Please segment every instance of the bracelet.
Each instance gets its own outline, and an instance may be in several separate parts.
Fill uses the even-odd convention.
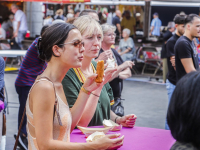
[[[97,95],[91,92],[91,94],[97,97],[101,97]]]
[[[115,124],[116,122],[116,121],[119,116],[118,115],[115,119]]]
[[[82,86],[81,88],[81,92],[82,91],[88,95],[92,94],[91,93],[91,92],[87,90]]]

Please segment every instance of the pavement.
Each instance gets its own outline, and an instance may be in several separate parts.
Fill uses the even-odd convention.
[[[165,86],[165,84],[162,84],[162,80],[158,81],[152,79],[150,82],[148,78],[143,78],[133,77],[126,80],[124,82],[124,86],[122,94],[122,98],[126,100],[123,102],[125,109],[125,114],[136,114],[137,116],[137,120],[135,126],[155,128],[164,129],[166,115],[168,102],[167,96],[167,92]],[[19,108],[18,100],[18,96],[16,92],[14,84],[17,74],[13,74],[7,73],[5,75],[5,80],[6,88],[8,93],[9,109],[9,114],[7,114],[7,135],[6,137],[7,141],[6,146],[6,150],[11,150],[13,149],[15,140],[13,135],[17,132],[17,126],[18,106]]]

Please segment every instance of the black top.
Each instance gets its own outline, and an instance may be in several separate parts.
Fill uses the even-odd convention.
[[[115,32],[118,36],[119,34],[119,32],[116,25],[121,23],[120,20],[121,19],[117,16],[115,16],[114,18],[113,16],[112,24],[116,26],[116,31]]]
[[[175,55],[176,71],[176,75],[177,83],[186,73],[186,72],[181,62],[181,59],[186,58],[192,58],[195,70],[196,68],[196,71],[199,67],[198,58],[198,54],[196,48],[196,47],[193,41],[192,41],[188,38],[185,36],[181,36],[177,41],[175,45]]]
[[[173,36],[172,31],[171,33],[168,29],[163,35],[163,38],[164,42],[162,46],[161,54],[161,58],[167,58],[166,44],[165,43],[169,38]]]
[[[178,41],[179,36],[176,34],[175,34],[167,41],[166,46],[167,57],[168,71],[167,78],[172,84],[176,85],[176,72],[170,61],[170,57],[175,56],[175,52],[174,49],[177,39]]]
[[[113,79],[110,83],[109,81],[109,83],[113,91],[114,98],[121,97],[121,93],[123,88],[123,80],[118,78]],[[114,55],[115,60],[118,66],[122,64],[123,64],[124,61],[123,61],[121,57],[116,50],[111,48],[112,51]],[[104,52],[102,48],[99,53],[99,54],[103,52]]]

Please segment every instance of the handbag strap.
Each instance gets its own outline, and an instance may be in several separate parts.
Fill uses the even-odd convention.
[[[14,148],[13,150],[16,150],[18,143],[19,137],[21,130],[24,118],[26,110],[26,108],[25,106],[22,118],[20,124],[18,132],[15,143]]]
[[[62,126],[62,122],[60,118],[59,112],[57,108],[58,100],[56,94],[55,87],[52,81],[47,77],[40,77],[38,80],[42,78],[44,78],[51,82],[52,82],[55,93],[55,98],[54,109],[53,118],[54,120],[55,113],[55,111],[58,119],[58,121],[60,126]],[[20,124],[18,131],[18,132],[15,143],[14,148],[13,150],[16,150],[18,143],[19,137],[21,130],[25,114],[26,110],[26,108],[25,106],[22,118]]]

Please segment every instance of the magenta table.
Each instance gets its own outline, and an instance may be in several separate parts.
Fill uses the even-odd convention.
[[[170,131],[167,130],[150,128],[143,127],[125,128],[123,127],[121,131],[115,132],[108,132],[108,134],[117,133],[121,133],[121,135],[125,135],[124,142],[123,146],[118,150],[169,150],[175,141],[171,135]],[[71,138],[70,142],[86,142],[86,140],[85,136],[79,129],[75,129],[71,134],[70,138]]]

